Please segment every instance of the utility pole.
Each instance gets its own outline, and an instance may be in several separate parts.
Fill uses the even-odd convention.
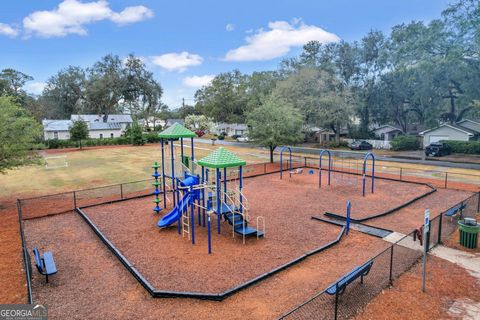
[[[185,98],[182,98],[182,108],[186,107],[185,106]]]

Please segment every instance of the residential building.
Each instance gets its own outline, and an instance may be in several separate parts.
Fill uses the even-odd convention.
[[[45,119],[41,122],[44,128],[44,139],[47,140],[55,139],[62,140],[66,140],[70,138],[69,130],[75,121],[81,120],[86,122],[88,126],[90,138],[112,138],[119,137],[124,134],[126,129],[130,126],[133,121],[130,115],[117,114],[115,115],[71,115],[71,120],[51,120]]]
[[[246,135],[248,131],[248,128],[246,124],[238,123],[218,123],[216,124],[215,124],[213,129],[213,133],[219,135],[223,133],[224,134],[228,136],[238,136],[242,137]]]
[[[419,133],[420,136],[423,136],[423,147],[425,147],[429,144],[444,140],[448,140],[467,141],[477,139],[480,135],[480,123],[472,120],[463,120],[454,124],[446,123],[442,124],[435,128],[429,129]]]

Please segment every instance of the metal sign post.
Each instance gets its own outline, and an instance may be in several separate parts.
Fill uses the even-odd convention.
[[[424,225],[423,232],[424,246],[423,261],[422,282],[422,291],[425,292],[426,288],[426,267],[427,259],[428,245],[429,241],[427,241],[430,225],[430,210],[426,209],[424,213]]]

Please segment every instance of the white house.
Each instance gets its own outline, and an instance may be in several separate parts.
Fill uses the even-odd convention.
[[[389,141],[393,140],[396,136],[403,134],[402,130],[394,126],[390,125],[386,124],[388,125],[383,125],[377,128],[372,130],[372,131],[375,135],[375,137],[380,139],[381,140],[385,141]]]
[[[432,143],[438,142],[444,140],[449,140],[468,141],[480,133],[458,124],[449,124],[445,123],[435,128],[430,129],[419,133],[420,136],[423,136],[423,147],[425,147]]]
[[[81,120],[86,122],[88,126],[90,138],[109,138],[120,137],[131,124],[133,121],[130,115],[124,115],[118,114],[116,115],[72,115],[70,120],[51,120],[45,119],[41,122],[44,128],[44,139],[47,140],[53,139],[66,140],[70,138],[69,130],[75,120],[76,121]]]
[[[213,133],[218,135],[223,133],[224,134],[228,136],[232,136],[236,135],[242,137],[246,135],[248,131],[248,128],[246,124],[236,123],[216,123],[213,129]]]

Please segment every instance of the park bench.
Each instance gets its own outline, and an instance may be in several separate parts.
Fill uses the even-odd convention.
[[[462,213],[463,209],[467,208],[465,207],[467,206],[463,203],[462,203],[453,207],[447,211],[444,215],[448,217],[453,217],[460,212],[460,214]]]
[[[57,272],[56,266],[53,258],[53,254],[49,251],[45,252],[44,253],[42,258],[37,247],[34,247],[33,251],[34,253],[36,264],[37,269],[41,274],[46,276],[46,283],[48,283],[48,276],[51,275],[56,274]]]
[[[355,268],[351,271],[345,275],[339,280],[328,288],[325,292],[330,295],[336,295],[334,294],[342,295],[345,290],[347,286],[359,277],[361,277],[361,283],[363,283],[363,277],[368,275],[373,264],[373,260],[371,260],[366,263],[362,265]]]

